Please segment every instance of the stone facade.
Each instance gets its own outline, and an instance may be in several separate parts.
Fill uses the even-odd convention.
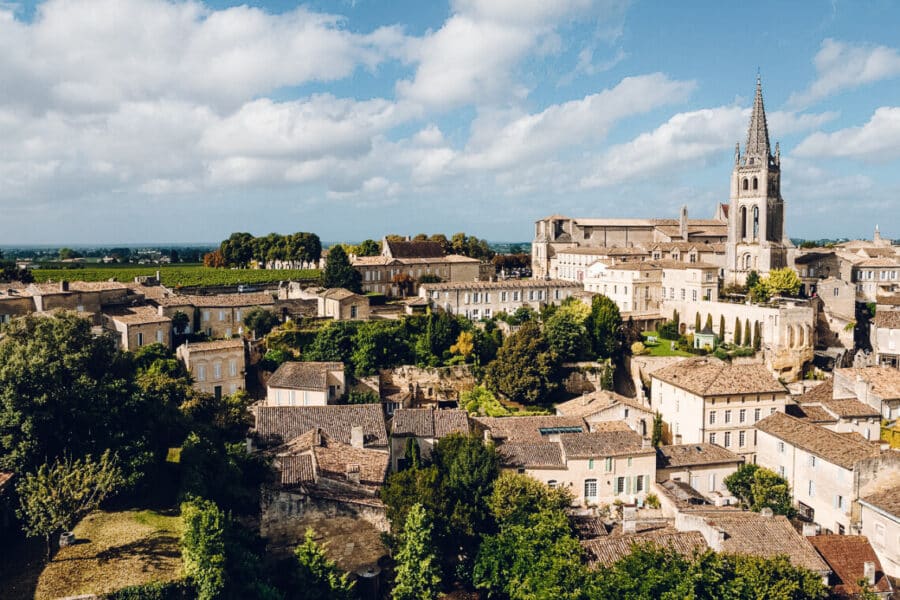
[[[511,314],[525,305],[535,310],[546,304],[560,304],[563,300],[584,289],[580,283],[568,281],[530,279],[532,280],[509,280],[490,282],[422,284],[419,289],[420,297],[429,300],[433,306],[440,308],[451,314],[458,314],[474,320],[491,317],[501,312]]]
[[[216,395],[231,394],[245,389],[246,353],[244,341],[240,339],[218,340],[207,342],[185,343],[176,350],[176,355],[184,364],[193,379],[193,387],[201,392]]]
[[[155,343],[161,344],[167,348],[171,349],[172,343],[172,320],[153,307],[145,306],[138,306],[106,311],[103,316],[104,327],[119,334],[119,344],[122,349],[134,352],[143,346]]]

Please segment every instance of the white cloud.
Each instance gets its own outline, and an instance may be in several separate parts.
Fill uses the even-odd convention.
[[[814,59],[817,78],[806,90],[791,95],[787,104],[794,106],[804,106],[812,104],[835,93],[890,78],[900,76],[900,52],[894,48],[861,44],[851,44],[831,39],[825,39]]]
[[[830,133],[817,132],[809,136],[798,145],[794,152],[799,157],[842,157],[855,158],[875,162],[891,161],[900,157],[900,107],[879,107],[868,122],[861,126],[843,129]]]

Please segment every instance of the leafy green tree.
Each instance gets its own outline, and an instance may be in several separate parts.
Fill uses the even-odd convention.
[[[392,596],[393,600],[435,600],[438,596],[441,581],[440,568],[432,542],[432,524],[422,504],[416,503],[410,509],[400,538],[399,549],[396,555],[396,573]]]
[[[750,347],[752,344],[751,335],[752,337],[752,331],[751,331],[749,319],[745,319],[743,331],[743,346]]]
[[[280,324],[280,320],[274,312],[258,307],[254,307],[246,313],[243,319],[243,324],[253,332],[255,338],[260,338],[264,337],[276,327]]]
[[[359,323],[355,321],[334,321],[329,323],[317,333],[311,344],[303,350],[302,356],[303,360],[312,361],[331,361],[342,362],[346,365],[351,364],[351,358],[354,348],[353,339],[359,327]]]
[[[347,404],[375,404],[380,403],[381,399],[377,393],[370,391],[351,391],[347,397]]]
[[[752,270],[748,273],[745,284],[748,289],[752,289],[759,283],[760,279],[758,272],[756,270]]]
[[[64,247],[59,249],[59,260],[69,260],[79,258],[80,254],[68,247]]]
[[[413,437],[407,439],[404,452],[404,459],[410,469],[417,469],[421,467],[422,460],[421,457],[421,451],[417,439]]]
[[[771,270],[764,281],[765,285],[769,291],[770,295],[796,296],[799,292],[802,283],[796,272],[791,267],[783,267],[785,268]]]
[[[572,503],[573,498],[570,492],[564,488],[552,488],[530,476],[505,471],[494,483],[492,492],[487,502],[489,510],[498,523],[505,524],[517,523],[526,524],[531,516],[542,511],[558,511],[565,512]]]
[[[31,537],[44,537],[46,545],[46,559],[50,558],[52,537],[66,530],[70,530],[82,517],[99,507],[102,502],[125,483],[116,457],[107,450],[97,462],[88,455],[81,459],[64,458],[56,461],[51,465],[43,464],[34,472],[25,473],[16,486],[20,504],[17,514],[22,519],[24,532]]]
[[[181,511],[184,527],[181,543],[184,573],[195,585],[198,600],[216,600],[225,588],[226,582],[226,566],[225,541],[226,515],[213,502],[198,498],[182,504]]]
[[[740,554],[726,556],[723,560],[726,565],[723,580],[723,593],[718,597],[728,597],[751,600],[762,598],[770,598],[774,600],[822,600],[828,596],[828,591],[819,575],[808,570],[794,566],[789,557],[783,555],[771,558]]]
[[[556,353],[552,350],[541,332],[537,321],[527,321],[514,333],[506,339],[497,354],[497,358],[487,366],[484,381],[485,386],[493,392],[501,394],[513,401],[528,404],[546,402],[548,397],[557,387],[559,363]]]
[[[346,253],[341,246],[335,246],[330,248],[326,260],[323,275],[323,286],[327,288],[344,288],[356,293],[362,293],[361,280],[361,275],[350,263]]]
[[[756,513],[764,508],[770,508],[776,514],[780,514],[790,517],[796,512],[792,505],[790,490],[787,480],[770,470],[754,464],[746,464],[739,467],[736,472],[725,478],[724,482],[728,490],[741,501],[743,505]]]
[[[354,349],[351,355],[351,361],[354,367],[354,375],[360,377],[372,375],[380,369],[406,363],[411,357],[412,352],[403,328],[404,324],[400,322],[390,321],[369,321],[361,323],[352,339]]]
[[[253,257],[254,251],[254,238],[250,233],[242,232],[235,232],[226,240],[222,242],[219,249],[225,262],[225,266],[233,267],[246,268]]]
[[[27,316],[13,321],[6,326],[0,345],[0,469],[21,473],[33,471],[43,464],[64,456],[98,455],[111,448],[115,448],[128,484],[137,483],[148,463],[165,457],[168,441],[152,437],[161,417],[171,414],[170,407],[160,406],[166,399],[138,386],[130,354],[118,351],[113,336],[92,334],[90,322],[70,313],[62,313],[51,317]]]
[[[725,319],[724,314],[720,316],[719,327],[718,337],[720,342],[725,342]]]
[[[761,323],[756,320],[754,328],[753,347],[758,352],[761,348],[762,340]]]
[[[9,283],[17,281],[21,283],[32,283],[34,280],[33,273],[28,269],[18,269],[15,262],[11,261],[6,261],[0,260],[0,283]]]
[[[654,415],[652,433],[652,444],[654,447],[658,447],[663,443],[664,423],[661,413],[657,411]]]
[[[434,465],[423,465],[419,468],[407,469],[390,474],[382,488],[380,495],[385,507],[386,515],[391,524],[391,530],[394,537],[399,536],[405,525],[408,514],[414,504],[421,503],[436,519],[440,519],[438,510],[444,510],[444,500],[441,496],[440,485],[441,476]],[[442,533],[443,523],[438,527],[437,536]]]
[[[333,560],[328,559],[324,551],[315,541],[312,529],[306,529],[304,540],[295,550],[296,568],[290,587],[294,593],[291,597],[303,598],[305,600],[350,600],[355,597],[354,593],[354,582],[350,581],[347,573],[342,572],[336,565]]]
[[[560,310],[547,320],[544,325],[544,334],[551,349],[562,363],[576,361],[587,355],[590,349],[590,341],[587,330],[583,324],[578,322],[578,318],[573,312]]]
[[[362,242],[353,248],[353,253],[357,256],[363,257],[366,256],[378,256],[381,252],[381,246],[379,242],[371,239],[367,239]]]
[[[457,339],[455,344],[451,345],[450,352],[453,354],[461,356],[463,361],[467,361],[474,351],[475,347],[474,342],[474,334],[469,331],[461,331]]]
[[[589,333],[591,337],[594,351],[601,358],[613,358],[620,349],[620,342],[618,338],[618,333],[622,324],[622,320],[617,305],[610,299],[603,295],[595,295],[592,301],[591,314],[586,324]]]
[[[185,313],[179,310],[174,313],[171,318],[173,330],[177,335],[183,335],[187,330],[190,325],[190,317]]]

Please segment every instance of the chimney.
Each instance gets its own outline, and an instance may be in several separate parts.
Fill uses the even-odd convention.
[[[158,316],[165,316],[164,313],[164,307],[161,305],[157,307]]]
[[[761,512],[759,513],[762,517],[771,519],[774,515],[774,513],[772,509],[768,507],[765,507],[759,511]]]
[[[487,442],[492,442],[493,440],[492,433],[489,429],[485,429],[484,432],[484,441]]]
[[[874,587],[876,579],[876,569],[874,561],[864,561],[864,578],[869,585]]]
[[[680,223],[680,234],[683,240],[684,241],[688,241],[689,236],[688,227],[688,210],[686,205],[681,206]]]
[[[362,426],[353,426],[351,429],[351,446],[355,448],[363,448],[364,444],[364,437],[363,430]]]
[[[161,281],[160,270],[156,270],[156,279],[157,283],[160,283]]]
[[[347,480],[353,483],[360,484],[360,466],[357,464],[348,464],[346,468],[346,472]]]
[[[636,533],[636,509],[633,507],[623,507],[623,514],[622,533]]]
[[[590,400],[588,395],[587,392],[583,392],[582,397],[582,406],[586,406],[590,404]]]
[[[61,280],[59,283],[59,291],[64,292],[70,291],[69,290],[69,282],[65,280]]]
[[[802,526],[802,535],[805,537],[811,537],[817,535],[817,526],[813,523],[804,523]]]

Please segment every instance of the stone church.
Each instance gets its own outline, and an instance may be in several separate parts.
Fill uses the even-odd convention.
[[[532,251],[533,277],[557,278],[563,276],[559,267],[558,255],[589,249],[601,249],[642,248],[647,251],[660,244],[681,244],[713,249],[714,260],[706,259],[719,267],[726,283],[743,283],[750,271],[755,270],[761,275],[788,265],[793,246],[784,234],[784,204],[780,189],[780,153],[777,143],[773,153],[770,144],[760,81],[757,77],[756,93],[744,152],[736,145],[729,203],[717,205],[712,219],[689,219],[684,206],[678,218],[572,218],[556,215],[536,221]]]

